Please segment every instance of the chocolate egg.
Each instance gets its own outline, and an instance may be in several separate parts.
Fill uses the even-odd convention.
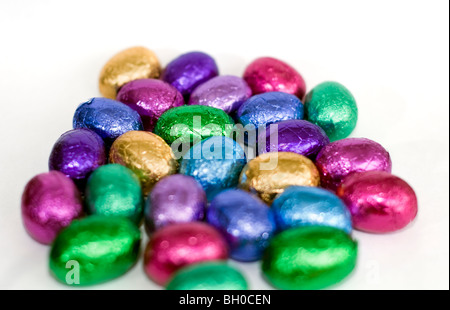
[[[183,157],[180,167],[180,173],[191,176],[204,188],[209,201],[222,190],[235,187],[238,185],[239,176],[243,167],[246,163],[246,159],[244,151],[236,141],[227,137],[212,137],[195,144]]]
[[[138,79],[130,82],[124,85],[119,91],[117,95],[117,100],[124,103],[138,112],[142,119],[145,130],[152,131],[159,117],[166,111],[171,108],[180,106],[184,104],[184,100],[181,94],[172,86],[160,80],[152,79]]]
[[[144,47],[132,47],[122,51],[115,55],[105,64],[100,73],[99,84],[100,93],[105,97],[112,99],[116,98],[117,91],[125,84],[136,79],[151,78],[158,78],[160,75],[161,69],[159,61],[154,52]]]
[[[315,163],[319,171],[321,179],[321,185],[327,189],[335,190],[346,176],[353,172],[374,171],[391,171],[392,165],[389,153],[377,142],[364,138],[348,138],[342,140],[336,141],[329,144],[322,148],[317,157]]]
[[[230,257],[236,260],[243,261],[255,261],[260,259],[264,250],[268,245],[276,230],[275,220],[271,209],[260,200],[247,192],[240,190],[226,190],[217,195],[211,202],[207,211],[207,222],[218,229],[224,235],[225,239],[228,243],[230,251]]]
[[[366,172],[354,173],[346,177],[343,182],[339,187],[337,191],[338,196],[345,202],[351,212],[353,224],[356,229],[373,233],[383,233],[392,232],[404,228],[416,217],[418,210],[417,198],[413,189],[404,180],[385,171],[368,171]]]
[[[239,180],[239,186],[243,189],[257,194],[266,203],[271,204],[276,195],[283,192],[285,188],[292,185],[307,186],[318,186],[320,182],[319,173],[313,162],[305,156],[290,152],[271,152],[260,155],[248,162],[242,171]]]
[[[313,187],[299,186],[290,186],[273,201],[271,208],[274,214],[277,225],[279,229],[284,230],[295,227],[316,225],[329,226],[344,230],[348,233],[351,233],[352,227],[351,215],[345,204],[334,194],[325,189]]]
[[[149,232],[160,229],[171,224],[198,221],[203,220],[207,202],[205,192],[197,181],[192,177],[180,174],[176,174],[165,177],[157,183],[149,195],[145,209],[145,215],[146,227]]]
[[[221,109],[228,114],[235,112],[242,104],[246,100],[252,95],[252,91],[244,80],[236,76],[227,75],[223,76],[218,76],[211,79],[197,87],[192,93],[189,100],[189,105],[202,105],[209,106]]]
[[[170,109],[161,116],[157,122],[154,132],[161,137],[176,150],[179,145],[189,148],[194,144],[202,140],[212,136],[230,136],[233,130],[234,122],[231,117],[222,110],[207,106],[193,105],[191,106],[183,106]]]
[[[303,78],[296,70],[286,63],[277,59],[269,57],[261,57],[249,64],[245,70],[243,77],[252,90],[253,94],[256,94],[275,91],[279,91],[295,95],[299,98],[302,99],[306,91],[306,86]]]
[[[150,132],[140,131],[129,131],[115,140],[110,149],[109,158],[111,163],[117,163],[125,166],[133,171],[140,178],[143,194],[146,195],[151,190],[155,183],[165,176],[176,173],[178,168],[178,164],[170,147],[158,136]]]
[[[143,125],[140,117],[138,113],[129,107],[122,103],[111,99],[103,98],[93,98],[83,103],[77,108],[73,118],[73,128],[85,128],[90,129],[97,133],[104,141],[106,145],[110,145],[117,137],[130,130],[143,130]]]
[[[268,126],[265,131],[261,132],[258,137],[258,150],[260,154],[268,152],[272,152],[276,151],[281,152],[293,152],[308,157],[313,160],[315,159],[318,153],[323,147],[329,143],[329,140],[324,131],[320,127],[305,120],[286,120]]]
[[[324,130],[331,141],[333,141],[345,138],[351,133],[356,126],[358,115],[358,111],[355,99],[348,89],[336,82],[325,82],[316,86],[309,92],[305,98],[305,112],[307,120],[319,126]]]
[[[214,59],[206,53],[193,51],[195,52],[184,53],[170,62],[163,71],[161,79],[172,85],[187,99],[195,88],[205,82],[218,75],[218,68]]]
[[[121,216],[126,217],[135,222],[139,223],[142,217],[143,207],[143,198],[139,178],[129,169],[124,166],[117,164],[110,164],[97,168],[91,175],[88,180],[86,187],[85,198],[87,209],[90,214],[96,214],[108,216]]]
[[[170,281],[166,288],[168,290],[247,290],[248,288],[247,282],[243,275],[238,270],[223,262],[205,262],[186,267],[177,272]]]
[[[271,241],[263,256],[262,265],[262,270],[267,280],[275,287],[281,289],[294,290],[303,289],[310,290],[326,288],[341,281],[353,270],[356,264],[357,252],[357,243],[345,232],[337,228],[324,226],[305,226],[286,230],[275,236]]]
[[[122,275],[126,272],[134,265],[138,258],[140,243],[140,231],[137,226],[127,219],[122,217],[111,217],[95,215],[83,219],[74,221],[57,236],[52,246],[50,254],[50,269],[57,280],[68,285],[91,285],[107,281]]]
[[[74,180],[83,180],[90,175],[89,174],[100,166],[106,163],[105,147],[103,141],[99,135],[88,129],[81,128],[68,131],[61,135],[54,145],[49,158],[49,170],[57,170]]]
[[[58,171],[52,171],[37,175],[30,180],[25,187],[22,197],[21,208],[23,224],[29,235],[39,242],[44,244],[48,244],[52,243],[57,234],[65,227],[69,225],[73,220],[82,216],[83,212],[82,201],[78,190],[72,180],[68,178],[62,173]]]
[[[189,223],[180,223],[167,226],[156,232],[152,235],[144,253],[144,269],[148,276],[155,282],[160,285],[166,285],[175,272],[186,266],[197,263],[215,260],[225,260],[228,256],[228,251],[226,243],[221,234],[210,225],[200,222],[193,222]]]

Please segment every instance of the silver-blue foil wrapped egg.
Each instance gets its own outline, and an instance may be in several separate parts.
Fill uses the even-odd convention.
[[[271,238],[275,234],[276,226],[274,216],[271,209],[258,198],[245,191],[244,190],[225,190],[219,194],[212,200],[207,212],[207,222],[218,229],[222,233],[230,248],[230,257],[236,260],[243,261],[255,261],[260,259]]]
[[[331,192],[322,188],[302,186],[292,186],[285,189],[283,193],[276,198],[271,206],[274,213],[277,225],[280,230],[285,230],[293,227],[319,225],[320,226],[331,226],[345,231],[350,234],[352,230],[352,224],[350,212],[341,199]]]
[[[206,193],[208,200],[210,200],[222,190],[236,187],[238,183],[240,173],[246,163],[246,159],[244,151],[238,143],[230,138],[222,136],[215,136],[203,140],[194,145],[182,158],[180,168],[180,173],[194,177],[197,181],[202,186]]]
[[[110,145],[118,137],[126,132],[134,130],[143,130],[143,124],[140,115],[130,107],[118,101],[102,97],[98,98],[93,98],[79,105],[73,117],[73,128],[87,128],[92,130],[98,134],[104,140],[105,144]]]

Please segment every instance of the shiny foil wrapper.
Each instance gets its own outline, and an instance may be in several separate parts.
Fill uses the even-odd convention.
[[[248,284],[241,272],[224,262],[216,261],[218,262],[208,262],[195,264],[195,265],[186,267],[177,272],[166,287],[167,290],[248,290]]]
[[[117,95],[117,100],[124,103],[139,113],[143,121],[145,130],[152,131],[157,121],[162,114],[169,109],[183,105],[184,105],[184,100],[181,94],[171,85],[162,81],[154,79],[138,79],[130,82],[124,85],[119,91]]]
[[[61,135],[54,145],[49,158],[49,170],[58,170],[70,178],[77,181],[84,181],[90,174],[90,173],[106,162],[105,148],[103,140],[95,132],[88,129],[81,128],[68,131]]]
[[[92,285],[108,281],[123,275],[138,261],[141,236],[139,227],[124,217],[113,217],[93,215],[83,219],[74,221],[58,235],[53,244],[50,253],[50,269],[54,277],[60,282],[71,286],[82,285]]]
[[[275,152],[291,152],[303,155],[313,160],[314,160],[321,149],[330,142],[324,131],[320,127],[305,120],[285,120],[268,126],[265,131],[261,132],[258,137],[258,153]]]
[[[318,225],[334,227],[343,230],[348,233],[352,233],[352,222],[350,213],[347,207],[340,198],[331,192],[322,188],[301,186],[290,186],[281,194],[275,199],[271,207],[275,217],[278,229],[283,230],[296,227]]]
[[[180,173],[191,176],[202,186],[206,193],[208,200],[213,199],[215,195],[226,189],[233,188],[238,186],[239,176],[243,168],[246,163],[246,159],[244,151],[238,143],[232,139],[227,137],[211,137],[196,144],[187,152],[181,161],[180,169]]]
[[[153,281],[162,286],[166,285],[174,274],[182,268],[194,264],[208,261],[221,260],[226,260],[228,257],[228,251],[226,242],[218,231],[208,224],[200,222],[194,222],[190,223],[182,223],[166,226],[152,235],[144,253],[144,269],[147,274]]]
[[[321,185],[326,188],[331,190],[335,190],[346,176],[353,172],[376,171],[382,171],[391,172],[392,164],[389,153],[378,143],[369,139],[363,138],[348,138],[333,142],[322,148],[317,157],[315,163],[320,173],[321,181]]]
[[[400,178],[384,171],[368,171],[366,172],[354,173],[345,178],[343,182],[337,190],[337,195],[345,202],[351,213],[354,228],[360,230],[373,233],[386,233],[396,231],[405,227],[416,217],[418,210],[417,198],[414,191],[409,184]]]
[[[191,94],[188,104],[191,105],[204,105],[214,107],[222,110],[229,114],[235,112],[242,104],[245,101],[252,95],[252,91],[244,80],[236,76],[227,75],[223,76],[218,76],[211,79],[197,87]]]
[[[204,139],[214,136],[230,136],[234,125],[233,119],[222,110],[207,106],[193,105],[191,106],[184,106],[173,108],[165,112],[158,120],[154,130],[155,133],[160,136],[170,145],[177,150],[180,145],[187,147],[187,149],[196,143]]]
[[[145,215],[146,230],[150,233],[166,226],[178,223],[185,223],[203,220],[207,203],[206,195],[200,184],[192,177],[180,174],[176,174],[165,177],[157,183],[151,192],[146,202]]]
[[[45,244],[51,244],[57,235],[62,229],[70,224],[74,219],[79,218],[83,215],[83,209],[81,196],[76,186],[70,178],[68,178],[62,173],[58,171],[52,171],[40,174],[32,178],[27,184],[22,195],[21,207],[23,224],[30,236],[39,242]]]
[[[276,195],[282,193],[286,187],[293,185],[306,186],[319,186],[320,182],[319,172],[313,162],[305,156],[290,152],[271,152],[260,155],[248,162],[241,173],[239,181],[239,187],[250,192],[255,193],[264,201],[268,204],[271,204]]]
[[[154,52],[144,47],[131,47],[120,52],[112,57],[104,66],[101,71],[99,79],[99,88],[101,95],[107,98],[115,99],[118,90],[125,84],[134,80],[148,78],[157,78],[160,76],[161,68],[159,61]]]
[[[162,72],[161,79],[175,87],[184,97],[187,102],[189,97],[195,88],[212,78],[217,76],[219,72],[216,62],[211,56],[205,53],[193,51],[195,52],[189,52],[181,55],[169,63]]]
[[[336,82],[324,82],[313,88],[305,97],[305,111],[307,120],[319,126],[324,130],[331,141],[343,139],[350,135],[356,125],[358,117],[358,110],[355,99],[348,89]]]
[[[258,94],[267,92],[278,91],[292,94],[301,99],[304,97],[306,90],[306,85],[302,76],[292,67],[283,61],[269,57],[261,57],[249,64],[245,70],[243,77],[252,90],[253,94]]]
[[[351,273],[356,264],[358,247],[356,242],[344,231],[333,227],[321,226],[305,226],[286,230],[278,234],[273,238],[265,252],[262,261],[262,271],[268,281],[276,288],[288,290],[307,290],[324,289],[339,282]]]
[[[107,146],[110,146],[117,137],[130,130],[143,130],[143,125],[140,117],[138,113],[129,107],[122,103],[108,98],[93,98],[79,105],[75,112],[73,119],[73,128],[85,128],[90,129],[97,133],[104,141]]]
[[[276,231],[276,226],[274,216],[272,210],[260,200],[249,193],[242,190],[228,190],[220,193],[212,200],[207,211],[207,222],[217,228],[224,236],[228,243],[230,250],[230,257],[236,260],[245,262],[254,261],[261,259],[263,252],[268,245],[270,240],[274,235]]]
[[[111,163],[117,163],[125,166],[133,171],[139,178],[141,183],[143,194],[147,195],[154,185],[158,181],[165,176],[176,173],[178,168],[178,164],[170,147],[158,136],[152,133],[143,131],[129,131],[115,140],[110,149],[109,158]]]

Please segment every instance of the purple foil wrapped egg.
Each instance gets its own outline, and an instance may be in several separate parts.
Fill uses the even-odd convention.
[[[416,217],[418,210],[417,198],[413,189],[404,180],[385,171],[365,171],[367,172],[354,173],[346,177],[337,190],[337,195],[342,199],[349,209],[352,216],[352,222],[355,229],[373,233],[386,233],[396,231],[405,227]]]
[[[161,79],[172,85],[187,99],[188,99],[194,89],[201,84],[218,75],[218,68],[214,59],[206,53],[200,52],[190,52],[181,55],[169,63],[163,71],[162,74]]]
[[[240,77],[229,75],[218,76],[211,79],[197,87],[191,94],[188,104],[191,105],[205,105],[221,109],[227,113],[230,114],[236,111],[244,101],[248,99],[252,95],[252,91],[244,80]]]
[[[86,179],[93,170],[106,163],[105,148],[102,138],[94,132],[88,129],[81,128],[68,131],[61,135],[54,145],[49,158],[49,170],[57,170],[75,181],[81,181]]]
[[[258,137],[258,150],[260,154],[264,153],[277,151],[280,152],[292,152],[309,157],[309,158],[314,160],[321,149],[330,142],[324,130],[318,126],[305,120],[287,120],[272,124],[266,128],[266,130],[260,133]]]
[[[139,113],[143,122],[145,130],[152,131],[159,117],[166,111],[174,107],[180,106],[184,104],[183,96],[172,86],[164,81],[153,79],[138,79],[130,82],[121,87],[117,95],[117,100],[127,105]]]
[[[243,77],[250,87],[254,95],[267,92],[278,91],[293,94],[302,100],[306,91],[306,85],[302,76],[292,67],[288,64],[280,60],[269,57],[261,57],[249,64],[245,70]]]
[[[382,171],[391,172],[392,165],[389,153],[378,143],[369,139],[363,138],[348,138],[336,141],[324,146],[317,156],[315,163],[319,171],[321,180],[321,186],[332,190],[336,190],[346,176],[354,172],[375,171]]]
[[[180,174],[176,174],[162,178],[155,186],[148,197],[145,209],[145,218],[146,228],[148,232],[152,232],[168,225],[176,223],[184,223],[196,221],[200,221],[204,218],[206,203],[207,205],[206,194],[198,182],[192,177]]]
[[[22,217],[25,228],[31,237],[43,244],[51,244],[60,230],[69,225],[73,220],[82,216],[83,212],[82,201],[78,190],[74,182],[59,171],[51,171],[49,172],[40,174],[32,178],[27,184],[23,192],[21,206]]]

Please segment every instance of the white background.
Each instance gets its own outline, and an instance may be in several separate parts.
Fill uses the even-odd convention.
[[[447,0],[421,1],[284,1],[280,0],[266,1],[124,1],[25,1],[1,0],[0,5],[0,121],[0,289],[66,289],[50,276],[48,268],[48,247],[35,243],[23,230],[20,214],[20,198],[26,182],[36,174],[47,171],[47,161],[52,145],[61,134],[70,129],[73,113],[78,104],[99,94],[97,83],[101,67],[114,53],[131,46],[142,45],[154,50],[164,65],[181,53],[198,49],[211,54],[217,61],[222,74],[242,75],[245,66],[257,56],[273,56],[288,62],[304,76],[309,90],[324,80],[335,80],[349,88],[356,98],[359,109],[358,126],[351,136],[370,138],[380,143],[390,152],[393,162],[393,173],[405,179],[416,191],[419,201],[419,214],[415,222],[403,231],[386,235],[377,235],[355,232],[354,236],[359,242],[359,259],[357,268],[351,276],[333,288],[340,289],[449,289],[449,82],[449,4]],[[141,260],[131,271],[119,279],[89,288],[96,289],[159,289],[144,275]],[[247,275],[251,289],[270,289],[269,285],[261,279],[258,263],[233,263]]]

